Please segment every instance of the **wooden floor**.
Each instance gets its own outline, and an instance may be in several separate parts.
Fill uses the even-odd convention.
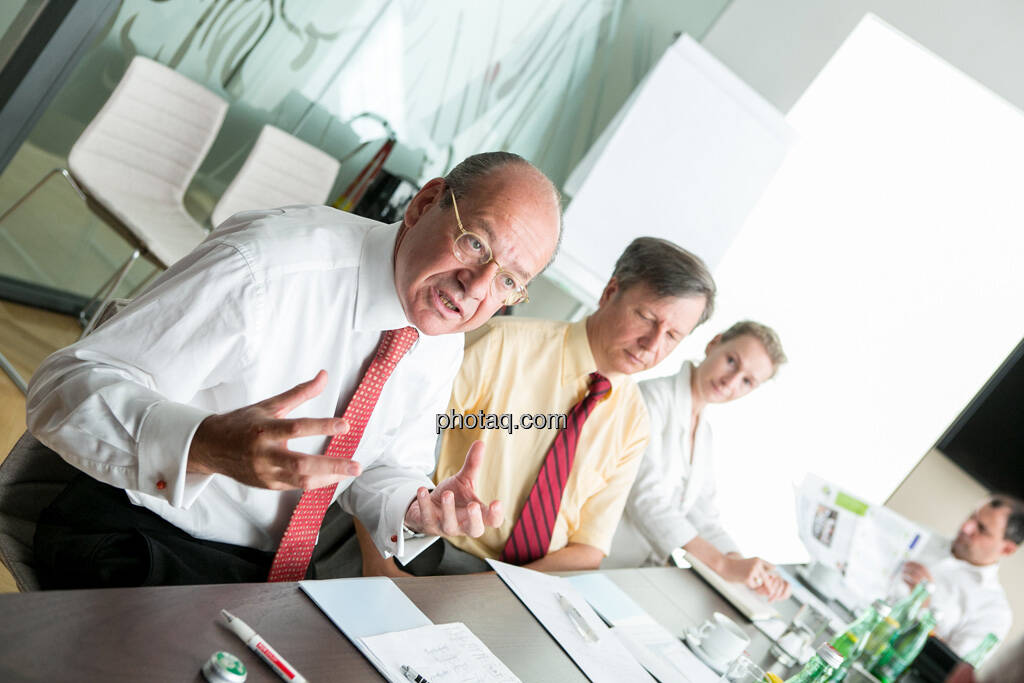
[[[0,350],[25,379],[29,378],[36,368],[50,353],[75,341],[82,332],[76,318],[0,301]],[[25,429],[25,398],[6,374],[0,371],[0,461],[4,458]],[[9,573],[0,564],[0,592],[13,592],[17,590]]]

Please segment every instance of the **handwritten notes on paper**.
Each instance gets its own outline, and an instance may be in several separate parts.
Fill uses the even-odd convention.
[[[400,682],[406,680],[401,673],[402,665],[410,667],[431,683],[518,683],[519,679],[462,623],[452,623],[424,626],[408,630],[381,634],[362,638],[362,643],[380,665],[381,670],[387,672],[389,679]]]

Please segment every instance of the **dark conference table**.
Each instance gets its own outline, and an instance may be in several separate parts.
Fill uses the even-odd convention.
[[[219,614],[223,607],[248,623],[310,681],[382,681],[382,677],[295,583],[240,584],[44,592],[0,595],[0,681],[204,681],[199,669],[213,651],[224,650],[238,656],[249,670],[248,682],[281,680],[222,624]],[[588,680],[511,591],[493,573],[463,576],[396,579],[395,583],[435,623],[462,621],[524,682],[555,681],[562,683]],[[764,657],[770,642],[691,570],[664,567],[603,571],[662,625],[678,635],[718,611],[735,620],[752,639],[747,651],[756,660]]]

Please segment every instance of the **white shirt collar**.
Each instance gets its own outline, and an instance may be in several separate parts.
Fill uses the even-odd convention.
[[[970,573],[976,575],[980,584],[985,585],[992,585],[999,586],[998,571],[999,573],[999,562],[988,565],[975,565],[956,557],[950,553],[947,558],[947,562],[961,571]]]
[[[683,421],[686,426],[685,431],[689,432],[690,419],[689,416],[692,398],[691,387],[691,374],[695,365],[690,361],[684,361],[676,377],[675,391],[676,395],[675,410],[679,411],[680,416],[686,412],[686,419]]]
[[[980,566],[970,565],[979,575],[983,584],[988,585],[999,585],[998,575],[999,567],[999,563],[997,562],[990,565]]]
[[[399,299],[395,283],[394,249],[401,222],[388,225],[381,224],[371,228],[364,238],[360,257],[353,329],[360,331],[388,330],[401,328],[410,325]]]

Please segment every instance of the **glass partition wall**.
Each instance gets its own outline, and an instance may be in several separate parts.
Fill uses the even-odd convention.
[[[679,3],[668,0],[508,0],[482,3],[475,0],[365,0],[340,3],[322,0],[252,2],[243,0],[124,0],[115,18],[88,51],[0,178],[0,211],[4,211],[51,169],[64,165],[71,146],[108,97],[134,55],[145,55],[174,69],[229,100],[230,106],[221,130],[186,195],[186,206],[197,221],[208,223],[210,211],[246,157],[263,123],[271,123],[344,161],[330,198],[336,197],[369,162],[385,140],[385,121],[398,140],[384,168],[416,184],[446,171],[456,161],[476,151],[504,149],[529,157],[559,185],[668,45],[682,31],[701,38],[728,0]],[[0,224],[0,276],[88,298],[129,254],[129,246],[84,207],[71,188],[54,179]],[[131,292],[153,274],[150,267],[135,267],[119,293]]]

